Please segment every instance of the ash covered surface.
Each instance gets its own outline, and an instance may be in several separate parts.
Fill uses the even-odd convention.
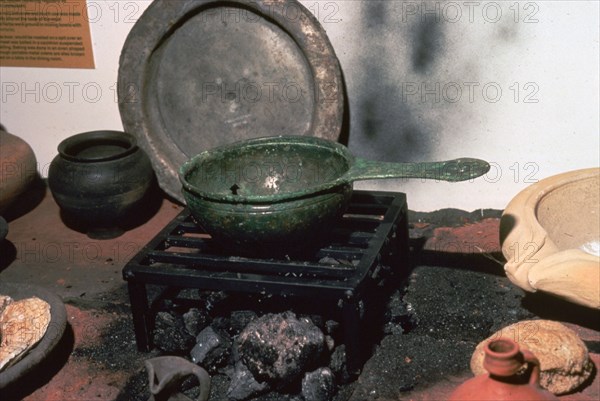
[[[110,315],[111,323],[100,331],[98,340],[75,347],[71,354],[74,358],[87,361],[97,368],[114,372],[127,372],[137,363],[142,364],[144,359],[148,358],[151,354],[142,353],[137,351],[130,309],[126,301],[126,292],[122,288],[112,293],[103,294],[99,301],[93,301],[82,298],[70,298],[67,303],[76,307],[105,315]],[[82,335],[95,334],[97,328],[92,321],[83,330]]]
[[[448,378],[468,374],[471,355],[477,344],[497,330],[516,321],[536,317],[523,302],[526,294],[514,285],[505,277],[501,260],[497,260],[499,253],[499,243],[493,255],[479,254],[438,252],[423,247],[436,233],[438,227],[463,227],[488,219],[499,219],[502,211],[492,210],[479,210],[472,212],[450,209],[429,213],[409,212],[411,247],[413,268],[401,287],[392,296],[387,305],[384,333],[371,358],[367,361],[359,378],[345,400],[356,401],[409,398],[413,391],[418,392]],[[477,237],[465,240],[478,241]]]
[[[520,305],[525,293],[508,282],[507,278],[483,272],[435,266],[417,266],[412,271],[403,293],[397,292],[390,303],[395,322],[388,323],[387,331],[392,333],[383,338],[372,357],[365,365],[355,390],[349,400],[354,401],[362,400],[395,399],[401,394],[425,388],[443,379],[468,372],[471,355],[477,344],[498,329],[522,319],[532,318],[533,314]],[[398,298],[405,307],[404,316],[398,305]],[[390,330],[389,326],[394,324],[401,326],[396,330]]]
[[[105,369],[116,372],[129,370],[135,361],[142,361],[150,355],[136,352],[136,347],[132,324],[130,316],[125,314],[119,314],[111,324],[102,331],[100,341],[91,345],[75,348],[72,353],[72,357],[85,360],[94,364],[99,368]]]
[[[490,334],[507,325],[520,320],[532,317],[530,312],[522,308],[521,301],[524,296],[524,292],[510,283],[507,278],[480,272],[433,266],[420,266],[415,268],[410,276],[406,294],[403,299],[416,323],[411,333],[417,335],[425,335],[445,340],[478,342]]]

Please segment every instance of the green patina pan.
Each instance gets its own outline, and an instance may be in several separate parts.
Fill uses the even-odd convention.
[[[283,250],[290,249],[309,243],[341,216],[348,205],[352,192],[352,182],[359,180],[395,178],[420,178],[455,182],[473,179],[486,173],[489,169],[489,163],[478,159],[464,158],[441,162],[405,163],[376,162],[354,157],[345,146],[335,142],[308,136],[281,136],[252,139],[216,148],[197,155],[182,165],[179,174],[186,202],[197,222],[222,246],[244,252]]]

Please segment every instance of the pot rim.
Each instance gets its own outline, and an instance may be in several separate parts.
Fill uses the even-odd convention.
[[[102,162],[120,159],[131,154],[137,150],[137,139],[132,135],[122,131],[106,130],[99,130],[81,133],[71,136],[60,142],[58,146],[58,152],[64,158],[70,161],[82,163]],[[123,150],[110,155],[96,156],[87,156],[81,157],[76,154],[84,148],[102,144],[106,144],[119,146],[123,147]]]
[[[205,151],[191,158],[182,165],[179,170],[179,179],[183,186],[184,196],[188,194],[198,197],[215,201],[234,204],[262,204],[293,200],[299,198],[309,198],[326,191],[336,190],[337,187],[352,184],[347,175],[356,159],[345,146],[339,143],[316,137],[302,136],[272,136],[240,141]],[[201,161],[216,158],[232,150],[244,147],[263,146],[266,145],[289,146],[305,146],[313,148],[319,147],[340,155],[349,163],[346,171],[339,174],[337,178],[300,190],[267,195],[244,195],[222,194],[205,191],[188,181],[187,177]]]
[[[498,359],[510,359],[519,354],[519,346],[514,340],[504,337],[500,337],[500,338],[492,340],[486,343],[484,349],[486,353]]]

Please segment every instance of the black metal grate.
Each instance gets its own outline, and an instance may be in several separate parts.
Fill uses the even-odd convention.
[[[150,317],[146,288],[147,283],[183,288],[252,293],[269,293],[274,295],[323,298],[342,302],[344,331],[350,333],[346,337],[347,351],[350,358],[351,346],[358,347],[360,326],[359,305],[367,290],[392,270],[402,269],[406,264],[408,253],[408,236],[406,195],[401,193],[354,191],[348,210],[331,231],[328,245],[317,250],[294,256],[275,258],[252,258],[226,254],[211,245],[212,239],[195,224],[188,210],[184,210],[124,267],[123,276],[128,283],[138,347],[142,350],[149,350],[151,342]]]

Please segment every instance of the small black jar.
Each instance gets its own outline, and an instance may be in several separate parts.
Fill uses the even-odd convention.
[[[142,206],[155,184],[155,177],[149,158],[137,145],[136,138],[127,133],[116,131],[93,131],[72,136],[61,142],[58,147],[58,154],[51,163],[48,175],[48,184],[56,202],[60,206],[63,219],[68,226],[86,232],[92,238],[113,238],[121,234],[130,221],[135,220],[143,210]]]

